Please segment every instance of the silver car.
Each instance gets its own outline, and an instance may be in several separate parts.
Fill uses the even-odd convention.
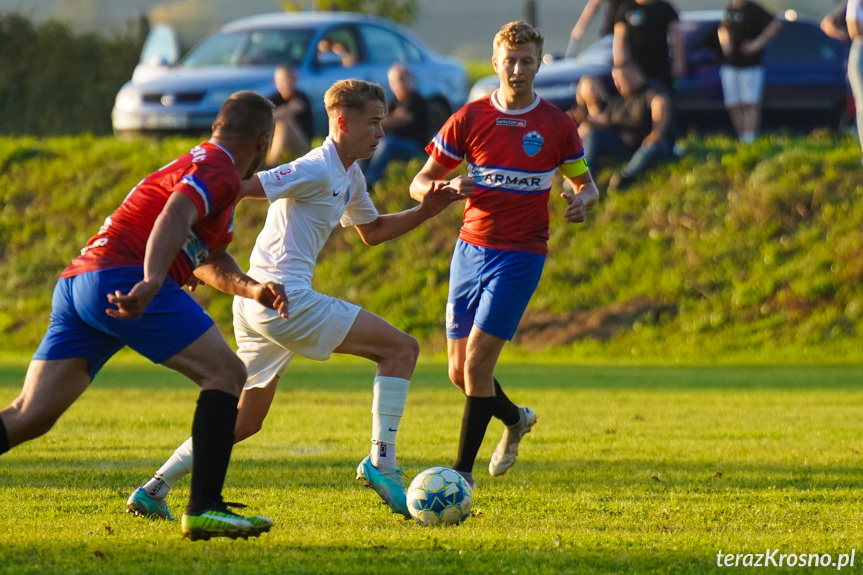
[[[126,83],[118,93],[112,113],[115,134],[203,133],[208,131],[222,103],[237,90],[254,90],[268,97],[276,95],[273,76],[276,65],[289,64],[295,69],[299,89],[307,94],[312,104],[316,134],[326,136],[327,124],[322,95],[337,79],[356,78],[380,83],[391,97],[386,72],[395,61],[406,64],[414,76],[416,88],[429,102],[431,130],[436,130],[452,112],[463,105],[467,97],[467,75],[460,61],[436,53],[408,30],[385,19],[367,15],[348,13],[307,12],[264,14],[233,21],[203,40],[176,64],[176,43],[170,29],[158,28],[145,45],[141,61],[131,81]]]

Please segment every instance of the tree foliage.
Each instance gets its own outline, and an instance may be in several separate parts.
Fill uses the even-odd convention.
[[[142,41],[135,33],[108,38],[95,34],[76,35],[64,24],[52,21],[36,26],[19,13],[0,14],[0,110],[0,132],[7,134],[69,134],[86,132],[104,134],[111,133],[110,116],[114,98],[121,85],[130,78],[139,57]]]

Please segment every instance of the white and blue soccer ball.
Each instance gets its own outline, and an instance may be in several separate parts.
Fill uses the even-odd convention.
[[[442,524],[457,524],[467,518],[470,512],[472,503],[472,491],[466,480],[458,473],[451,469],[443,467],[433,467],[420,472],[411,482],[407,491],[407,506],[412,517],[422,526],[432,526]]]

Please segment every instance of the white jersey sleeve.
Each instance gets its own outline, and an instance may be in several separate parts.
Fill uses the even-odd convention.
[[[332,177],[326,160],[317,148],[305,156],[286,164],[257,173],[268,200],[272,203],[282,198],[299,199],[308,199],[328,189]]]
[[[849,22],[863,22],[863,0],[849,0],[846,9],[846,20]]]
[[[350,197],[344,213],[340,220],[341,227],[350,227],[370,223],[377,219],[379,215],[368,193],[364,177],[358,166],[354,164],[349,169],[347,174],[349,181]]]

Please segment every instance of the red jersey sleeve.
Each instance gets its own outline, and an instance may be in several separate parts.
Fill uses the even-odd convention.
[[[464,138],[466,131],[464,124],[466,120],[465,108],[463,108],[451,116],[429,144],[425,147],[425,151],[438,163],[450,170],[454,169],[460,165],[464,158],[466,151],[464,144]]]
[[[171,191],[183,194],[191,199],[198,209],[198,220],[200,221],[212,214],[218,213],[235,204],[239,188],[239,178],[230,159],[226,156],[225,152],[212,145],[204,144],[192,149],[192,161],[190,167]]]

